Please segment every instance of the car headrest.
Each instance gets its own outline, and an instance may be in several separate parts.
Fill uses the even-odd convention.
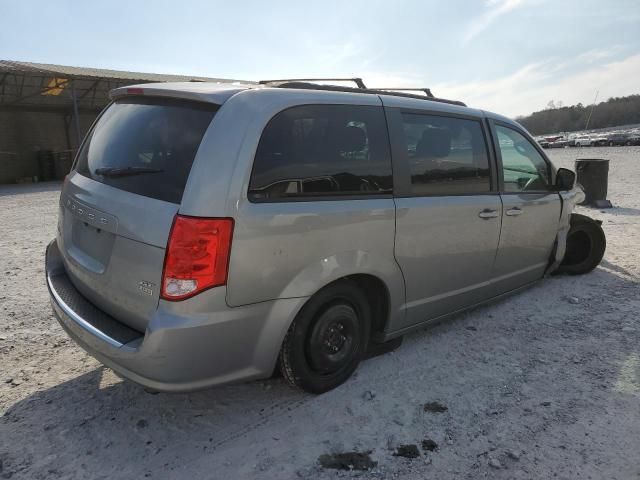
[[[366,140],[366,135],[363,129],[355,126],[347,126],[340,131],[338,138],[338,143],[341,151],[346,152],[360,152],[365,148],[367,139]]]
[[[422,157],[438,158],[448,156],[451,148],[451,134],[448,129],[434,128],[426,128],[423,132],[420,140],[416,146],[416,155]]]

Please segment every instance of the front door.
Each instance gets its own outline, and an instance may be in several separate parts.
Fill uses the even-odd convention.
[[[406,286],[406,313],[405,326],[416,324],[463,308],[483,300],[498,246],[502,209],[500,197],[492,186],[492,174],[485,133],[482,122],[476,119],[442,115],[435,112],[421,112],[387,109],[394,154],[394,175],[399,178],[399,186],[396,190],[396,234],[395,255],[404,275]]]
[[[503,203],[503,215],[500,241],[492,276],[496,282],[497,293],[508,291],[541,278],[548,264],[556,238],[561,210],[561,200],[558,193],[552,189],[550,165],[529,138],[513,127],[496,123],[494,125],[499,168],[501,175],[501,195]]]

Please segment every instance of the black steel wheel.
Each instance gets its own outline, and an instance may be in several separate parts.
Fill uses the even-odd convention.
[[[349,378],[366,354],[370,329],[370,310],[366,297],[355,284],[345,281],[333,284],[321,290],[309,300],[299,313],[289,329],[283,343],[279,358],[279,365],[284,377],[291,385],[312,393],[322,393],[337,387]]]

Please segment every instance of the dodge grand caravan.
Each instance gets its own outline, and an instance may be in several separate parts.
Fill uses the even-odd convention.
[[[519,124],[499,115],[469,108],[458,102],[379,90],[325,86],[301,82],[274,82],[263,85],[151,84],[113,90],[112,101],[88,132],[61,192],[56,239],[47,247],[46,274],[54,312],[67,333],[94,357],[123,376],[156,391],[186,391],[241,380],[269,377],[277,367],[290,384],[317,394],[341,385],[354,371],[372,345],[383,344],[432,321],[526,287],[558,268],[564,260],[573,205],[583,197],[570,170],[555,169],[537,143]],[[578,254],[571,261],[576,271],[593,269],[601,258]]]

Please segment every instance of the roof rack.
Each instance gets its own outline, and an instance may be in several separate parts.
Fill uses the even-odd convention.
[[[322,85],[301,81],[281,80],[279,81],[261,81],[260,84],[273,83],[273,87],[278,88],[304,89],[311,90],[318,90],[357,93],[365,94],[386,95],[398,96],[455,105],[466,107],[466,104],[460,101],[444,99],[431,96],[420,95],[401,92],[408,89],[400,89],[392,91],[379,89],[361,88],[357,88],[333,85]],[[415,89],[424,92],[425,89]]]
[[[431,88],[393,88],[379,87],[375,87],[375,90],[392,91],[397,91],[401,92],[406,91],[404,92],[411,91],[417,91],[425,93],[427,97],[434,98],[435,98],[430,89]]]
[[[270,84],[274,83],[278,84],[285,83],[311,82],[318,81],[328,81],[333,82],[337,81],[348,82],[354,82],[358,88],[363,89],[367,88],[364,83],[362,79],[363,78],[356,77],[352,78],[322,78],[288,79],[284,79],[262,80],[257,83],[262,84]]]

